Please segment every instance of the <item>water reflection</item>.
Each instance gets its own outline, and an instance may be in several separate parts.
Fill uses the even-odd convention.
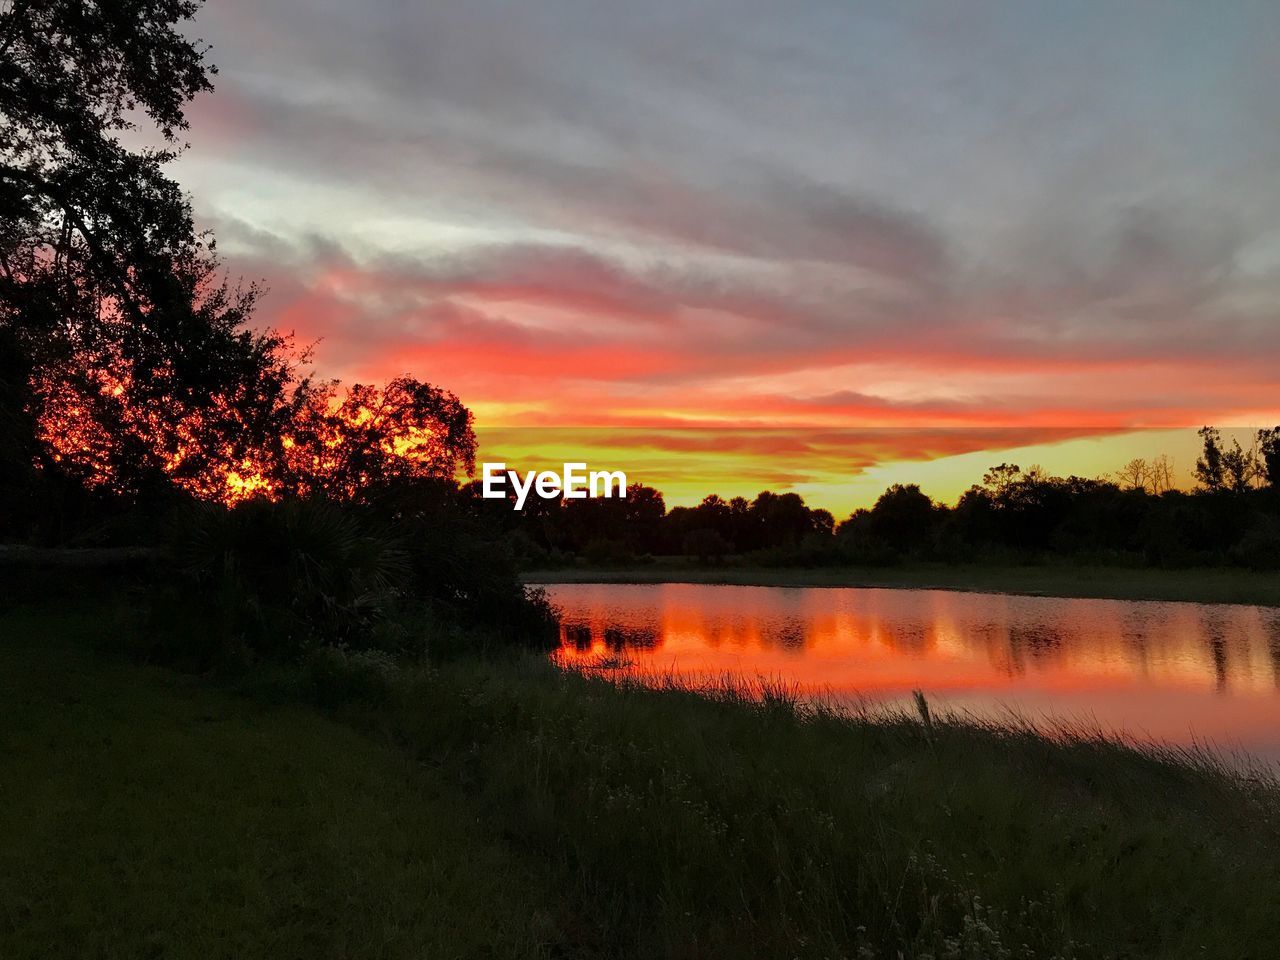
[[[564,612],[560,658],[567,662],[625,661],[632,673],[669,672],[692,679],[734,675],[781,677],[809,691],[888,702],[903,702],[914,688],[924,689],[937,703],[982,714],[1004,713],[1010,708],[1033,715],[1083,720],[1140,736],[1185,743],[1204,739],[1280,756],[1280,610],[1256,607],[1027,597],[935,591],[658,585],[553,585],[548,591]]]

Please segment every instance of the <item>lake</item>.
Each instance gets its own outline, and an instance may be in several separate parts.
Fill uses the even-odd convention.
[[[1083,722],[1143,739],[1184,744],[1199,742],[1280,759],[1280,609],[1270,607],[1035,597],[928,590],[762,587],[689,584],[551,584],[545,588],[563,612],[559,661],[569,664],[611,664],[611,671],[643,677],[669,673],[695,682],[730,676],[784,680],[805,694],[826,695],[843,702],[906,706],[914,689],[924,690],[935,710],[963,711],[985,718],[1007,717],[1010,710],[1030,719]]]

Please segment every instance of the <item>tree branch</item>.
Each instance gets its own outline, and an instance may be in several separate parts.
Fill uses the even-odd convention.
[[[108,255],[96,234],[91,230],[71,198],[57,187],[38,175],[22,169],[8,166],[0,166],[0,177],[26,184],[34,190],[54,201],[62,211],[67,219],[84,238],[94,259],[98,261],[108,275],[109,280],[126,311],[140,325],[145,324],[146,318],[128,286],[127,279],[115,259]]]
[[[17,26],[21,18],[25,16],[30,5],[29,0],[14,0],[7,14],[8,20],[8,28],[3,39],[3,44],[0,48],[0,59],[6,58],[17,31]]]

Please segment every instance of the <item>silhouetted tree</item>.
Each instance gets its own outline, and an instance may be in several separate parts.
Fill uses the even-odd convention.
[[[1151,481],[1152,471],[1144,458],[1134,458],[1117,472],[1116,477],[1121,486],[1130,489],[1147,489]]]
[[[0,15],[0,322],[27,372],[26,384],[11,384],[4,401],[24,408],[39,441],[34,454],[41,471],[66,470],[85,483],[127,493],[162,487],[173,481],[204,495],[210,470],[234,470],[290,416],[286,394],[299,391],[284,339],[244,328],[258,291],[232,288],[219,278],[212,242],[195,232],[189,202],[162,168],[177,153],[188,101],[211,86],[204,48],[184,37],[179,27],[199,6],[189,0],[134,0],[116,3],[87,3],[82,0],[14,0]],[[128,149],[120,135],[135,131],[156,135],[161,149]]]
[[[910,556],[962,560],[1031,560],[1047,556],[1086,557],[1089,561],[1172,565],[1234,563],[1261,567],[1280,555],[1280,508],[1272,494],[1235,481],[1230,454],[1218,447],[1226,462],[1219,492],[1171,490],[1172,468],[1167,457],[1158,457],[1146,465],[1147,486],[1124,489],[1114,482],[1077,476],[1059,477],[1033,466],[1025,471],[1010,463],[993,467],[951,507],[935,503],[914,484],[894,484],[871,507],[856,510],[834,530],[829,512],[808,507],[799,495],[764,491],[751,501],[710,495],[694,507],[677,507],[663,513],[660,496],[650,488],[631,486],[635,505],[619,500],[558,502],[530,501],[521,515],[504,503],[493,516],[504,517],[550,554],[561,551],[597,562],[622,562],[638,551],[632,533],[641,510],[650,553],[681,554],[714,560],[733,552],[748,562],[767,565],[882,564]]]
[[[453,394],[409,377],[400,377],[381,388],[355,384],[338,403],[331,391],[313,392],[307,405],[297,412],[264,466],[282,492],[342,500],[367,499],[392,484],[407,480],[449,480],[460,472],[474,472],[476,444],[471,413]]]
[[[821,532],[823,527],[830,533],[830,513],[824,518],[815,517],[813,511],[806,507],[801,497],[796,493],[776,494],[765,490],[757,496],[750,506],[749,515],[753,522],[751,531],[759,537],[758,545],[794,547],[810,532]]]
[[[27,407],[28,389],[31,373],[29,359],[11,331],[0,328],[0,496],[10,502],[31,484],[38,448],[35,439],[35,425]]]
[[[621,501],[625,519],[625,536],[628,547],[633,553],[654,553],[660,549],[662,532],[662,521],[666,511],[662,494],[655,488],[636,483],[628,486],[625,500]]]
[[[1153,459],[1149,466],[1150,492],[1157,495],[1173,490],[1175,486],[1173,462],[1167,454],[1162,454]]]
[[[729,503],[715,493],[704,498],[694,510],[695,516],[694,521],[701,528],[715,531],[725,543],[731,543],[733,539],[733,532],[732,513]]]
[[[1234,492],[1242,492],[1250,488],[1258,472],[1256,454],[1253,448],[1244,450],[1238,440],[1233,438],[1231,448],[1222,451],[1221,457],[1223,480],[1226,488]]]
[[[989,469],[983,476],[982,484],[990,493],[995,503],[1002,505],[1006,504],[1010,498],[1010,492],[1017,483],[1021,474],[1021,469],[1017,464],[1002,463]]]
[[[899,553],[921,553],[927,551],[932,543],[939,514],[933,501],[915,484],[893,484],[882,494],[860,522],[866,534]]]
[[[1258,456],[1260,477],[1269,485],[1273,487],[1280,487],[1280,426],[1260,429],[1256,435],[1256,445]]]
[[[695,556],[704,561],[720,559],[731,550],[731,545],[718,531],[707,528],[700,528],[690,532],[684,539],[683,545],[683,551],[686,555]]]
[[[1209,491],[1217,491],[1224,488],[1224,466],[1220,435],[1217,429],[1205,425],[1198,432],[1203,442],[1203,452],[1195,466],[1195,474],[1197,481]]]

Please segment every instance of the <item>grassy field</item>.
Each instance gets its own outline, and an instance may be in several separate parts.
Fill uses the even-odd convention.
[[[31,610],[0,617],[0,923],[0,956],[6,960],[64,958],[292,958],[537,957],[546,934],[537,921],[545,884],[486,833],[464,801],[402,752],[374,742],[306,707],[260,704],[165,670],[123,665],[89,649],[111,632],[91,611],[73,615]]]
[[[1244,780],[1194,758],[1151,756],[1092,739],[1053,743],[1031,732],[842,717],[801,708],[781,691],[653,691],[560,672],[539,659],[459,660],[397,671],[326,713],[303,705],[308,683],[290,671],[247,678],[237,692],[91,649],[122,640],[101,611],[65,604],[0,615],[0,957],[292,957],[805,958],[984,960],[991,958],[1261,958],[1275,956],[1280,930],[1280,791],[1267,779]]]
[[[531,583],[646,583],[667,582],[773,586],[864,587],[953,590],[1089,598],[1169,600],[1280,606],[1280,574],[1231,568],[1163,569],[1063,565],[1011,566],[920,564],[867,568],[792,568],[702,567],[666,564],[622,569],[590,569],[572,568],[529,571],[524,578]]]

